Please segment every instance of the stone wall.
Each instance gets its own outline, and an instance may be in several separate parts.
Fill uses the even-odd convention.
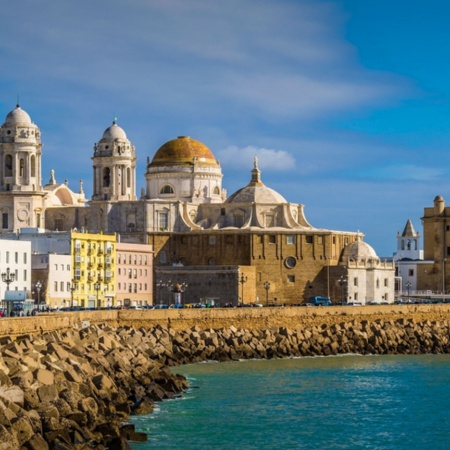
[[[34,317],[8,318],[0,318],[0,336],[14,336],[26,334],[39,334],[56,330],[70,329],[86,321],[92,324],[108,324],[112,326],[128,326],[148,328],[158,325],[166,326],[179,331],[197,326],[203,329],[213,328],[215,329],[233,326],[253,330],[261,330],[273,327],[284,327],[295,329],[326,324],[330,326],[351,320],[384,320],[413,319],[417,321],[441,321],[450,319],[450,304],[437,304],[433,305],[384,305],[356,307],[352,306],[322,307],[246,308],[158,310],[110,310],[45,314]]]

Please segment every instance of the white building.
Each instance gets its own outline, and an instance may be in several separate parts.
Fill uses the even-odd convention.
[[[71,254],[64,254],[49,253],[45,254],[32,254],[32,265],[34,278],[33,289],[35,293],[35,299],[37,299],[36,283],[40,282],[39,302],[43,302],[51,308],[59,308],[71,306],[71,297],[72,293],[71,288],[72,273],[71,258]]]
[[[9,279],[14,278],[14,281],[9,282],[9,290],[18,290],[31,291],[31,246],[30,242],[20,242],[0,239],[0,273],[3,279],[3,275],[12,274]],[[8,284],[7,282],[0,281],[0,299],[4,299]]]
[[[393,262],[381,261],[372,247],[359,239],[348,245],[344,250],[340,265],[346,266],[346,303],[356,302],[362,304],[379,303],[393,303],[395,299],[395,266]]]

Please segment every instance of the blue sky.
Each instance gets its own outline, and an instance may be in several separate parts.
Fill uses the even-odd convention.
[[[249,182],[254,154],[258,155],[263,181],[291,202],[304,204],[306,217],[314,227],[362,232],[380,256],[390,256],[396,249],[396,231],[402,231],[408,217],[421,233],[420,216],[438,194],[450,200],[450,180],[447,176],[450,142],[450,34],[448,1],[400,0],[139,0],[49,0],[42,2],[23,0],[9,3],[0,16],[0,123],[15,106],[19,94],[21,106],[41,129],[43,145],[43,180],[47,182],[52,168],[59,183],[67,179],[75,191],[81,178],[88,198],[91,193],[93,147],[115,116],[136,147],[138,191],[145,186],[145,163],[164,142],[184,134],[204,142],[221,162],[224,175],[223,185],[229,195]]]

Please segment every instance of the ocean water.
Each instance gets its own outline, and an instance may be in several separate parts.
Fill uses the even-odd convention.
[[[450,449],[450,355],[384,356],[369,356],[347,355],[343,356],[272,360],[259,360],[224,363],[205,363],[178,367],[173,370],[187,376],[192,387],[182,398],[160,403],[153,414],[132,418],[137,430],[148,432],[148,443],[131,443],[134,450],[159,449],[234,449],[314,449],[445,450]]]

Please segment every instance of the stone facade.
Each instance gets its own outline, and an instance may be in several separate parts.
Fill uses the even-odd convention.
[[[339,290],[338,279],[348,267],[340,263],[344,248],[357,239],[358,233],[315,228],[306,219],[303,205],[291,203],[278,193],[263,183],[256,156],[249,183],[228,197],[222,186],[223,175],[220,163],[206,145],[187,136],[181,136],[162,145],[148,162],[145,176],[146,186],[138,199],[135,192],[135,149],[124,130],[114,121],[94,147],[93,158],[93,196],[87,207],[83,204],[82,185],[78,198],[64,186],[56,185],[53,172],[49,184],[39,191],[46,200],[42,205],[46,228],[53,230],[87,230],[91,233],[119,233],[123,242],[151,244],[155,253],[155,269],[158,274],[155,278],[154,289],[156,294],[156,283],[170,285],[170,267],[198,269],[198,274],[205,273],[206,278],[194,280],[200,285],[195,298],[210,297],[211,270],[215,270],[215,286],[218,290],[213,296],[225,303],[254,302],[266,297],[265,283],[270,282],[270,292],[273,302],[290,304],[304,302],[309,295],[327,295],[335,298]],[[248,272],[247,281],[242,283],[225,268],[237,266],[239,273]],[[20,198],[19,193],[8,193],[10,199]],[[21,110],[9,114],[21,116],[25,113]],[[37,206],[30,205],[29,210],[37,210]],[[35,146],[37,156],[41,144]],[[218,282],[225,275],[226,282]]]

